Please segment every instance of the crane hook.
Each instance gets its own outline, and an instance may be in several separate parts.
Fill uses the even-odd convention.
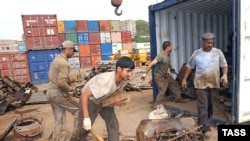
[[[118,13],[119,6],[115,8],[115,14],[118,16],[122,15],[122,9],[119,14],[119,11]]]

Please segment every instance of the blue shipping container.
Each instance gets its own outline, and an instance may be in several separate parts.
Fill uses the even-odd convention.
[[[102,55],[102,60],[110,60],[110,56],[112,56],[112,54],[108,55]]]
[[[69,33],[76,32],[76,21],[64,21],[64,25],[65,33]]]
[[[37,50],[29,51],[28,54],[28,59],[30,70],[31,82],[35,84],[38,83],[44,83],[48,82],[48,72],[50,64],[55,57],[60,54],[60,50],[58,49],[53,49],[51,50]]]
[[[103,55],[107,55],[112,54],[112,44],[111,43],[107,43],[105,44],[101,44],[101,54]]]
[[[89,37],[88,32],[81,32],[77,33],[78,44],[89,44]]]
[[[99,32],[99,22],[97,21],[88,21],[88,31],[91,32]]]

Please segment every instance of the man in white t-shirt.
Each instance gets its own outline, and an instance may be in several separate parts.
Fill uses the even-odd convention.
[[[203,126],[201,128],[202,131],[205,135],[211,133],[210,130],[210,120],[213,114],[213,107],[214,91],[219,88],[220,88],[220,81],[224,87],[227,86],[228,81],[227,78],[228,69],[228,65],[224,56],[221,50],[214,47],[215,37],[216,36],[212,33],[204,33],[202,36],[202,48],[195,50],[192,55],[189,59],[186,66],[187,68],[182,81],[182,87],[185,88],[187,87],[187,79],[188,77],[191,73],[194,68],[195,70],[194,85],[196,94],[197,96],[198,118],[198,124]],[[222,75],[220,75],[220,67],[222,71]]]
[[[102,104],[103,100],[115,93],[117,91],[123,91],[124,87],[127,85],[127,81],[132,74],[132,72],[135,68],[134,61],[128,57],[124,56],[124,57],[119,58],[116,63],[116,70],[112,72],[105,72],[97,75],[92,78],[87,82],[82,90],[82,94],[81,95],[79,104],[80,106],[80,111],[79,115],[82,116],[83,120],[83,127],[86,131],[83,136],[84,138],[87,136],[88,130],[91,130],[91,126],[95,120],[99,113],[104,120],[106,124],[108,135],[108,141],[119,141],[119,126],[117,118],[114,109],[114,107],[103,107]],[[116,102],[115,101],[114,105],[118,103]]]

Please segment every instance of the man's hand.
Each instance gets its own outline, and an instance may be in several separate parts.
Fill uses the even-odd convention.
[[[223,87],[227,87],[228,83],[227,74],[223,74],[221,78],[221,82]]]
[[[91,122],[90,118],[84,118],[83,123],[83,128],[88,131],[89,130],[91,130]]]
[[[187,88],[187,81],[188,80],[184,79],[182,81],[182,88]]]
[[[141,78],[143,81],[146,77],[146,73],[142,73],[144,74],[141,76]]]

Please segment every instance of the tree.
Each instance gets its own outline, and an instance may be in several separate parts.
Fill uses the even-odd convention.
[[[148,42],[150,41],[149,32],[149,23],[143,20],[136,20],[136,28],[137,34],[133,40],[135,42]]]

